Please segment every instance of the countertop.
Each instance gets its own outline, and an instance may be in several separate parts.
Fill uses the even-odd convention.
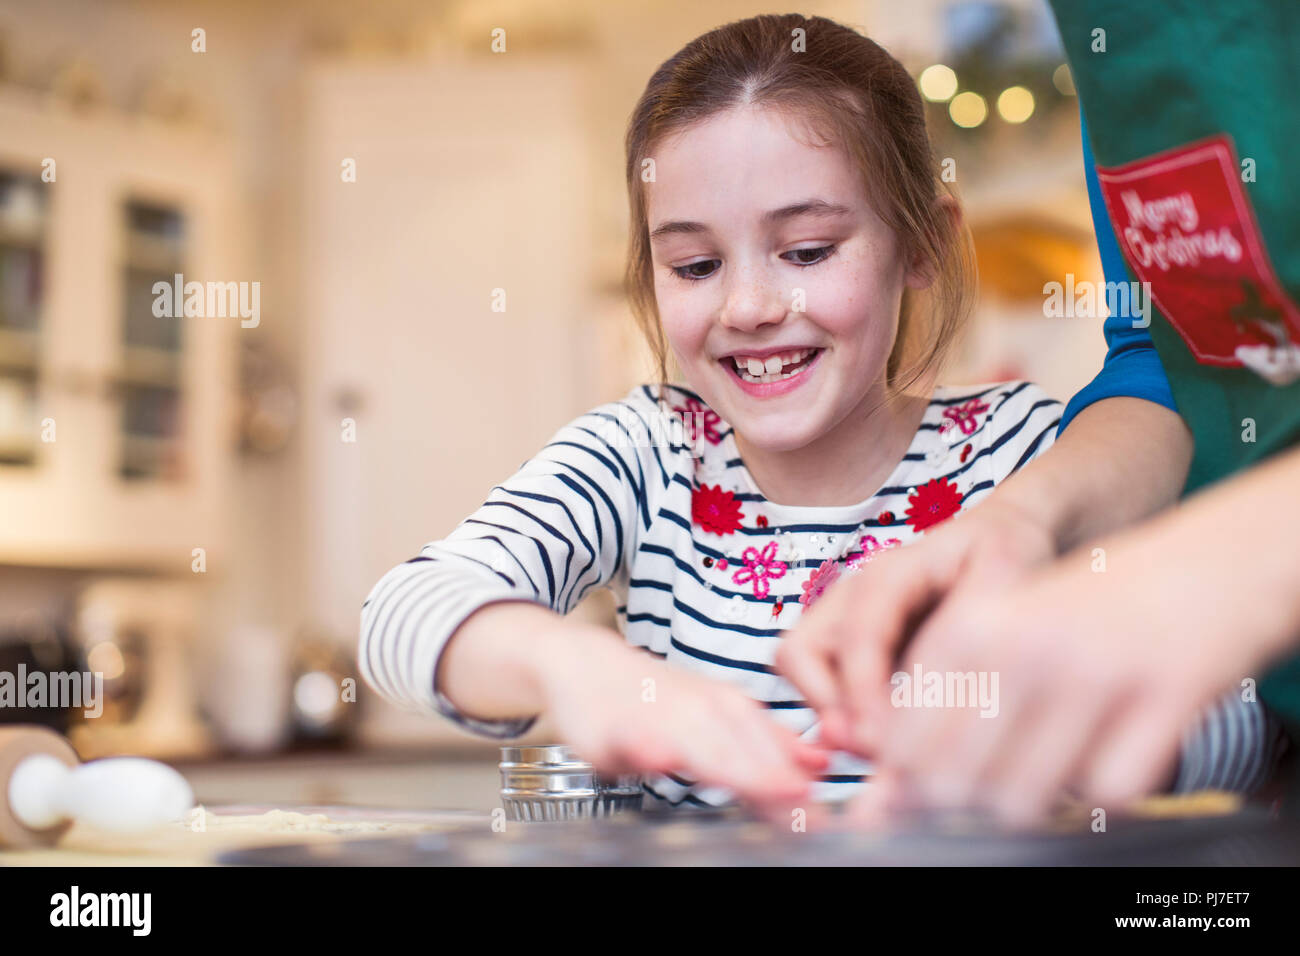
[[[1137,819],[1112,822],[1109,833],[1093,831],[1088,815],[1078,810],[1034,834],[1004,834],[960,817],[879,833],[801,833],[752,821],[741,814],[648,814],[570,824],[502,823],[496,758],[470,756],[442,757],[419,751],[306,753],[255,759],[175,762],[192,787],[198,805],[190,820],[127,837],[74,826],[54,848],[0,852],[0,865],[210,865],[220,863],[315,865],[381,865],[660,864],[1071,865],[1300,863],[1300,824],[1279,821],[1263,806],[1243,806],[1238,798],[1220,793],[1145,801]]]

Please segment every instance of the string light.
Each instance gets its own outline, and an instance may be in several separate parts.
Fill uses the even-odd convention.
[[[946,65],[936,64],[926,68],[920,75],[918,83],[922,95],[931,102],[945,102],[951,99],[958,89],[958,80],[954,71]]]
[[[1070,69],[1068,64],[1062,63],[1053,73],[1053,82],[1058,91],[1064,95],[1071,96],[1077,95]]]
[[[1012,86],[1003,91],[997,99],[997,110],[1004,121],[1014,124],[1024,123],[1033,113],[1035,108],[1034,97],[1028,89],[1022,86]]]
[[[977,93],[966,91],[955,96],[949,105],[949,111],[950,117],[955,124],[964,128],[974,128],[982,124],[987,117],[988,111],[985,99]]]

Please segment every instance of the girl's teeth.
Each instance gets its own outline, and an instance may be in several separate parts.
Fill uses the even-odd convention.
[[[812,354],[813,349],[802,349],[789,354],[773,356],[765,362],[752,357],[745,360],[734,359],[737,371],[745,380],[763,383],[778,381],[799,373],[800,369],[782,373],[783,366],[795,364]]]

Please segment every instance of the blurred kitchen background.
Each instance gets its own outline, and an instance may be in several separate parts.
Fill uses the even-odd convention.
[[[103,672],[109,701],[98,720],[71,711],[0,709],[0,721],[42,722],[67,733],[84,758],[129,751],[174,760],[206,800],[471,805],[494,801],[496,746],[379,701],[354,664],[360,602],[382,572],[449,530],[567,420],[647,379],[650,366],[620,294],[627,216],[621,139],[629,112],[654,68],[693,37],[724,22],[785,7],[739,2],[564,0],[49,0],[0,2],[0,667]],[[897,56],[922,84],[939,157],[950,158],[979,249],[980,309],[945,378],[954,383],[1028,376],[1064,399],[1093,375],[1105,353],[1098,320],[1043,317],[1045,281],[1101,278],[1084,187],[1076,100],[1046,3],[858,0],[800,5],[863,30]],[[254,328],[233,317],[154,318],[152,284],[178,273],[188,280],[260,283],[260,314]],[[612,603],[602,593],[576,612],[612,622]],[[510,296],[505,314],[490,308],[496,288]],[[506,52],[491,52],[496,28],[505,31]]]

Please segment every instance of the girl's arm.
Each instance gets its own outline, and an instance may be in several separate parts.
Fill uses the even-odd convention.
[[[514,737],[526,731],[536,718],[536,700],[523,696],[527,685],[518,679],[503,687],[504,706],[478,708],[470,698],[463,713],[434,682],[449,639],[471,615],[496,602],[526,602],[556,618],[568,613],[589,591],[606,585],[625,568],[657,482],[665,482],[677,466],[675,449],[655,446],[634,427],[659,410],[648,397],[638,402],[629,400],[600,407],[559,430],[549,443],[505,482],[493,488],[484,504],[442,540],[428,543],[416,557],[388,571],[375,586],[362,608],[359,658],[363,674],[376,689],[398,704],[442,715],[475,732],[497,737]],[[528,663],[521,653],[509,653],[493,661],[493,668],[512,673]],[[530,628],[512,635],[529,652],[548,635]]]
[[[686,448],[662,440],[671,430],[656,426],[651,417],[663,414],[648,395],[633,394],[628,400],[601,407],[562,429],[542,451],[491,493],[486,503],[443,540],[426,545],[417,557],[391,570],[376,584],[363,608],[359,656],[363,674],[376,689],[395,702],[445,716],[471,731],[498,738],[518,737],[545,711],[562,739],[603,770],[683,771],[757,802],[794,800],[806,792],[810,772],[824,765],[824,756],[775,722],[738,689],[670,666],[628,646],[617,632],[564,618],[587,593],[624,575],[642,530],[657,513],[657,498],[689,456]]]

